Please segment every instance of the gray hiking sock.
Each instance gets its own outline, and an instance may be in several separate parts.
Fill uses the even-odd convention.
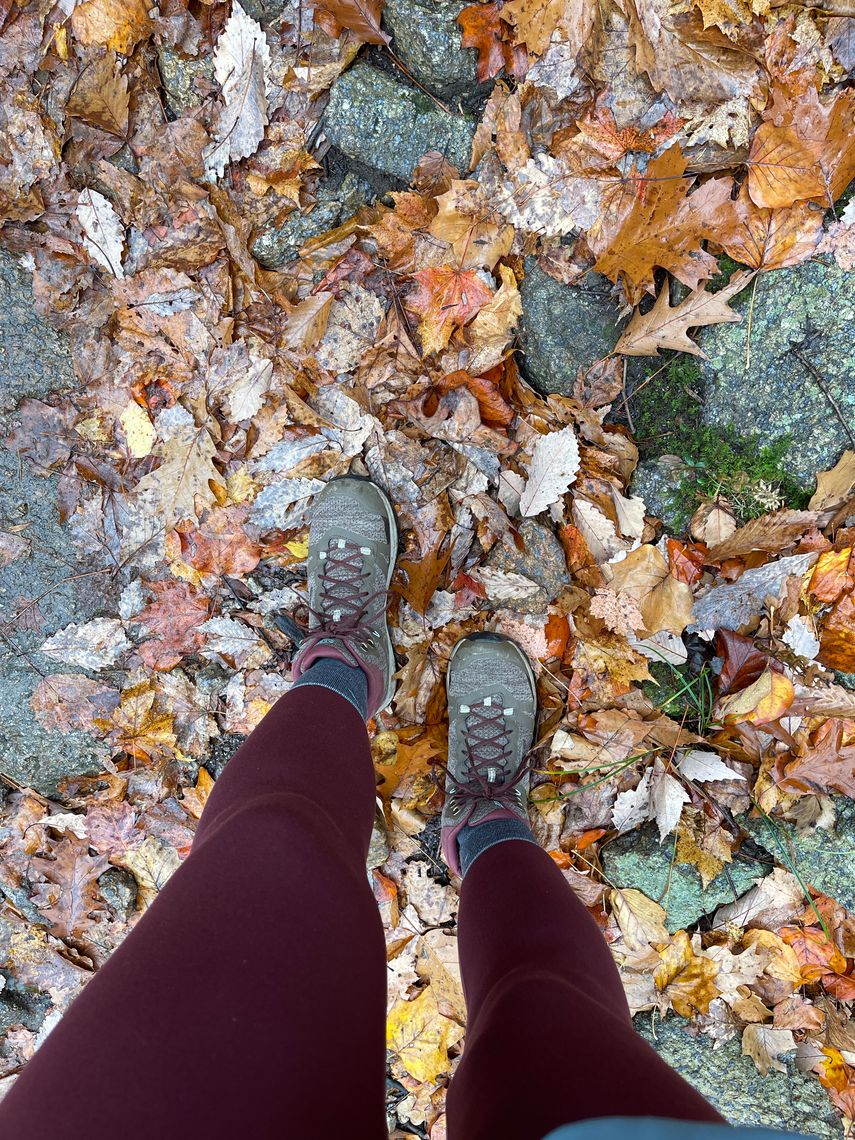
[[[362,669],[346,665],[337,659],[329,658],[321,658],[311,665],[301,677],[292,685],[292,689],[312,685],[325,688],[343,697],[358,711],[363,720],[367,720],[368,698],[368,680]]]
[[[457,840],[462,876],[465,876],[467,872],[479,855],[495,845],[508,840],[523,840],[537,845],[531,830],[521,819],[507,819],[492,820],[472,826],[464,826],[457,835]]]

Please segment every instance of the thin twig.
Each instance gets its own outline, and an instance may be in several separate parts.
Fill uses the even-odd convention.
[[[448,115],[454,114],[450,108],[423,86],[412,74],[396,54],[386,45],[385,50],[392,61],[401,71],[407,79],[411,82],[437,106]]]
[[[837,402],[829,390],[825,379],[812,363],[802,352],[798,346],[792,346],[789,350],[802,364],[811,375],[823,394],[829,402],[842,425],[851,443],[855,446],[855,436]]]

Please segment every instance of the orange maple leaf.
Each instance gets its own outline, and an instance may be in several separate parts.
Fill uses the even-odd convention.
[[[476,3],[463,8],[457,19],[463,31],[461,42],[463,47],[478,50],[477,75],[479,82],[484,83],[495,77],[503,68],[510,77],[523,78],[527,70],[527,54],[524,47],[505,41],[510,27],[500,18],[500,5],[496,3]]]
[[[461,270],[449,265],[421,269],[412,275],[417,287],[406,300],[407,307],[422,317],[419,328],[423,351],[426,355],[440,350],[447,345],[454,327],[464,326],[490,299],[493,294],[475,270]]]

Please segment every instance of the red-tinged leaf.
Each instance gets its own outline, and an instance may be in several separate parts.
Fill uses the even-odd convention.
[[[505,427],[512,421],[516,413],[512,407],[502,397],[497,383],[485,376],[472,377],[468,372],[461,370],[445,376],[434,386],[436,391],[441,394],[456,388],[464,386],[475,396],[478,402],[482,422],[492,427]],[[425,411],[432,415],[431,409],[426,406]]]
[[[606,828],[596,828],[585,831],[575,842],[575,850],[582,851],[596,842],[606,834]]]
[[[503,68],[507,75],[523,79],[528,67],[527,53],[523,47],[506,41],[510,26],[501,19],[499,3],[477,3],[465,7],[458,16],[458,22],[463,30],[461,41],[463,47],[478,50],[477,76],[480,83],[484,83],[498,75]]]
[[[193,590],[185,581],[151,582],[150,587],[157,600],[149,603],[136,619],[151,636],[140,645],[140,656],[151,669],[169,670],[181,661],[183,657],[195,651],[204,641],[198,627],[209,617],[209,599]]]
[[[707,550],[705,544],[693,543],[685,543],[669,536],[666,543],[668,552],[670,573],[678,580],[691,586],[701,578]]]
[[[846,960],[837,948],[828,938],[824,931],[815,927],[804,928],[793,926],[784,926],[779,932],[782,939],[792,947],[798,957],[803,981],[808,984],[818,981],[827,973],[837,974],[846,971]]]
[[[839,1001],[855,1002],[855,979],[851,976],[844,976],[837,974],[826,974],[821,979],[821,983],[824,989]]]
[[[746,688],[754,682],[769,668],[775,664],[769,656],[756,648],[753,640],[725,629],[716,631],[714,646],[717,655],[722,658],[723,664],[719,679],[719,691],[721,695],[739,691]]]
[[[475,270],[462,270],[446,265],[419,270],[412,275],[416,287],[407,298],[406,306],[421,317],[419,330],[425,355],[439,351],[447,345],[454,328],[464,326],[490,299],[493,294]]]
[[[67,837],[54,847],[51,858],[39,857],[32,860],[35,870],[46,881],[38,885],[34,902],[51,924],[52,931],[58,938],[71,938],[85,936],[86,927],[93,919],[94,913],[105,906],[97,891],[96,879],[109,865],[103,856],[91,857],[87,840]]]
[[[550,614],[545,626],[545,634],[547,645],[545,659],[555,658],[560,659],[564,656],[570,636],[570,628],[568,620],[565,616],[558,614]]]

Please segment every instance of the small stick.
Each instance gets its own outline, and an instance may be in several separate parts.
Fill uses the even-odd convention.
[[[789,350],[802,364],[812,376],[820,390],[830,403],[842,425],[851,443],[855,446],[855,436],[846,418],[842,412],[837,402],[828,389],[827,383],[822,375],[804,354],[798,346],[792,346]]]

